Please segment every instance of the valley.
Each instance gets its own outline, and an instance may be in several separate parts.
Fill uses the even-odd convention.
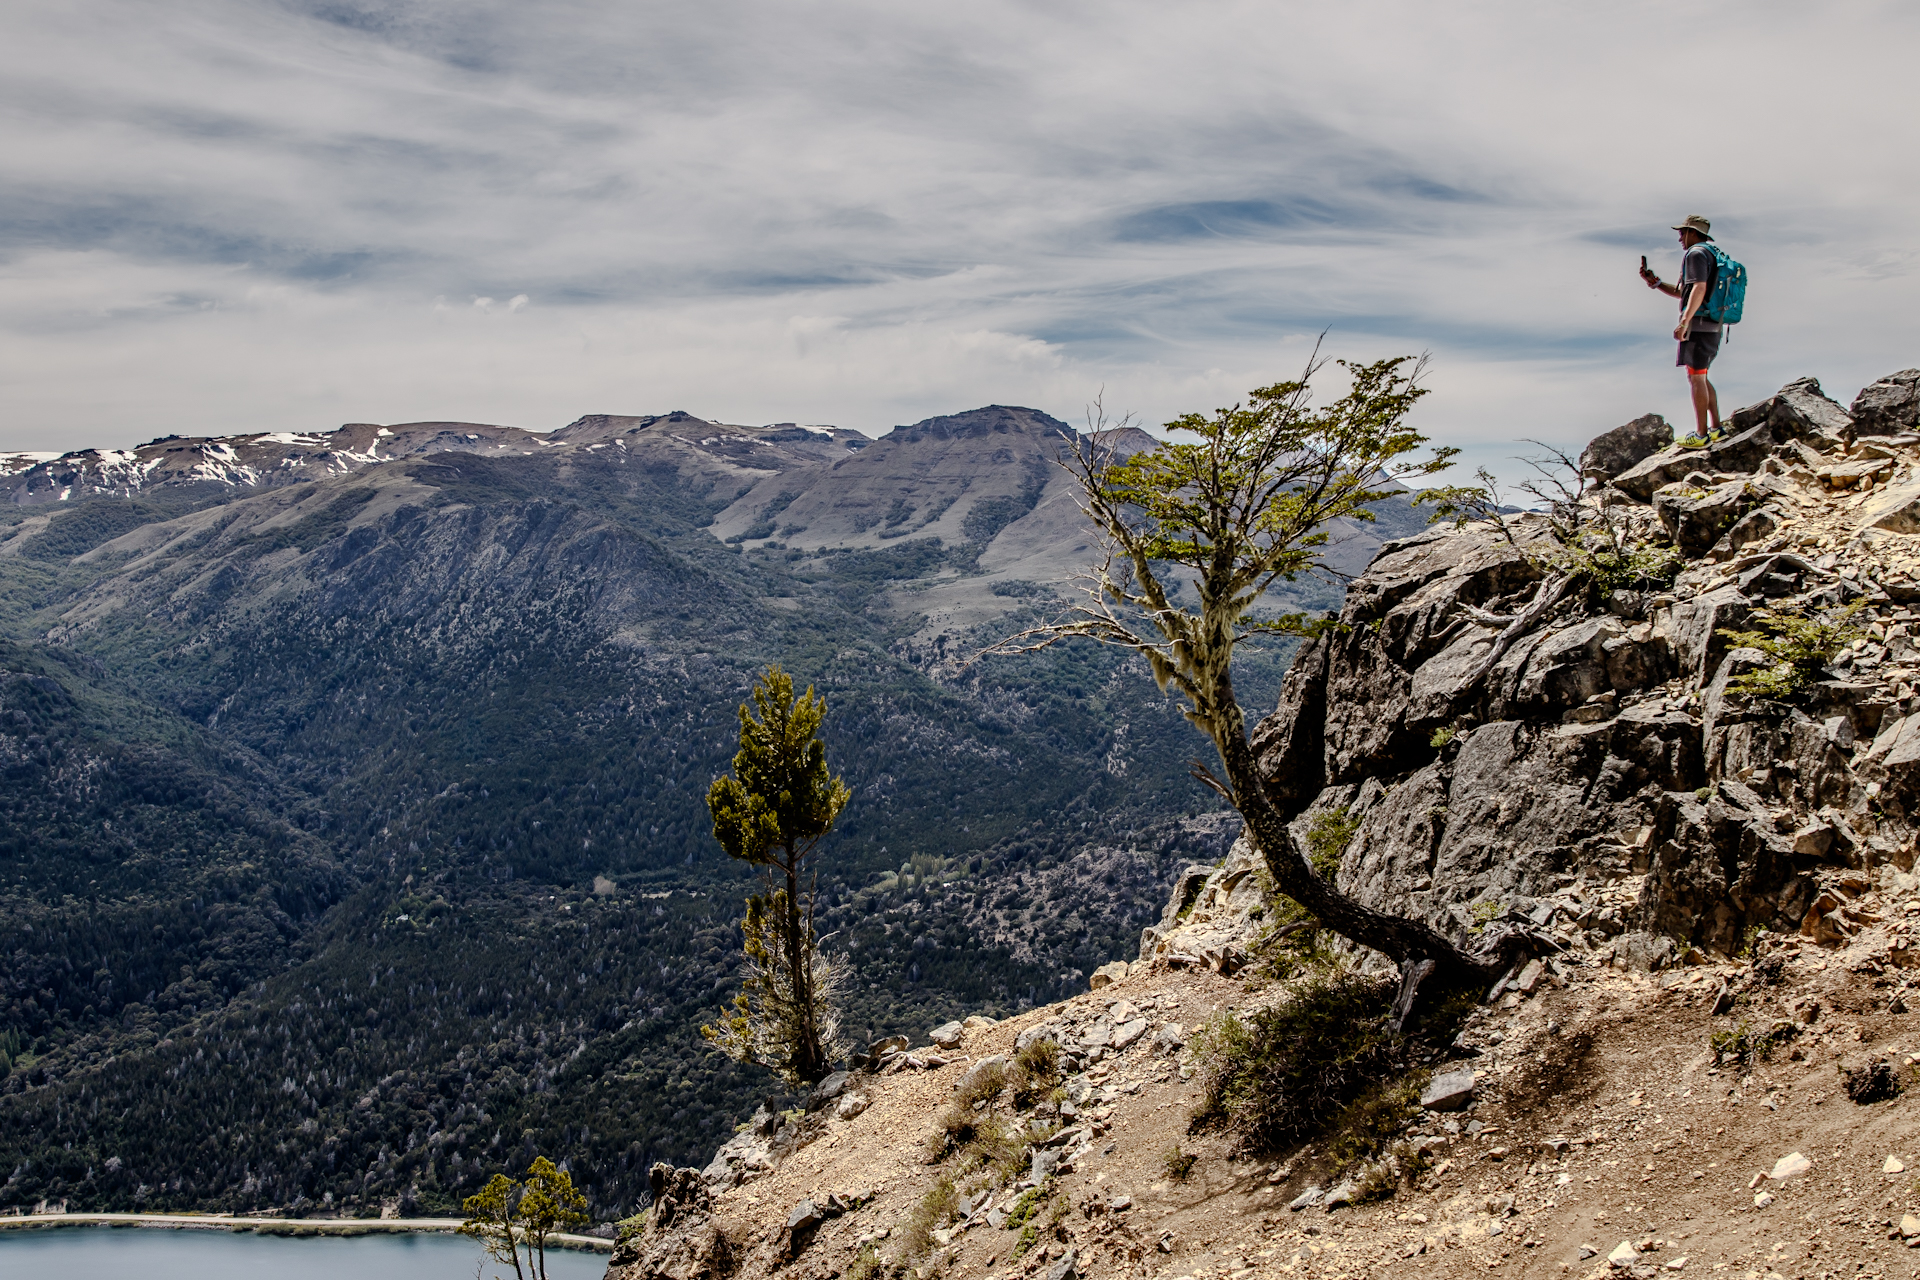
[[[772,1085],[704,1051],[693,1031],[735,989],[738,902],[749,886],[708,837],[703,793],[733,751],[734,713],[757,669],[778,660],[828,697],[828,758],[856,790],[824,866],[826,921],[858,969],[847,1024],[870,1039],[985,1009],[1009,1013],[1081,989],[1094,966],[1132,951],[1181,866],[1221,858],[1236,829],[1185,771],[1199,741],[1141,667],[1087,645],[1012,663],[971,661],[979,648],[1055,608],[1086,554],[1052,458],[1071,432],[1036,411],[989,408],[867,438],[843,429],[726,426],[685,415],[585,418],[552,434],[460,423],[351,425],[332,433],[157,441],[140,449],[0,460],[0,754],[0,940],[10,960],[0,984],[0,1210],[64,1198],[77,1210],[447,1213],[491,1172],[538,1151],[567,1162],[599,1221],[634,1211],[652,1161],[686,1163],[709,1152]],[[1290,652],[1278,644],[1252,654],[1241,683],[1270,706]],[[1419,519],[1398,500],[1351,538],[1357,560]],[[1336,606],[1338,586],[1300,582],[1284,607]]]

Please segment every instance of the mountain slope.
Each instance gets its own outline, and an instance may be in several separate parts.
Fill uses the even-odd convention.
[[[685,1159],[724,1132],[768,1081],[705,1055],[693,1030],[735,986],[737,904],[749,884],[709,841],[702,796],[733,750],[734,710],[762,663],[780,660],[829,696],[828,755],[857,791],[823,869],[824,906],[864,985],[849,997],[848,1025],[876,1037],[966,1008],[1015,1008],[1065,991],[1138,937],[1177,866],[1219,852],[1219,832],[1181,816],[1213,806],[1185,773],[1192,735],[1139,666],[1093,648],[962,669],[915,640],[914,591],[978,575],[977,550],[919,536],[820,555],[726,545],[704,526],[743,491],[770,478],[861,460],[852,432],[726,427],[681,415],[586,419],[548,437],[449,423],[334,438],[227,442],[237,466],[213,475],[201,468],[222,442],[139,450],[139,483],[82,458],[15,474],[0,542],[0,621],[21,656],[7,670],[45,677],[78,701],[89,679],[113,688],[126,710],[96,728],[107,750],[130,751],[135,720],[162,726],[253,807],[169,792],[167,821],[200,821],[158,889],[90,874],[82,891],[73,856],[34,834],[49,823],[89,833],[134,812],[49,789],[50,816],[17,808],[0,837],[24,852],[0,920],[24,981],[0,1030],[13,1069],[0,1084],[0,1207],[51,1196],[97,1207],[231,1207],[328,1203],[358,1213],[395,1199],[442,1211],[531,1148],[568,1160],[599,1216],[632,1211],[654,1158]],[[182,938],[82,940],[75,918],[143,920],[180,914]],[[307,866],[327,874],[275,916],[255,904],[262,884],[291,893]],[[258,851],[206,824],[244,818],[293,852]],[[987,629],[1017,626],[1032,601],[1004,595]],[[159,835],[135,834],[127,862],[152,857]],[[1278,688],[1279,649],[1248,677]],[[233,879],[232,901],[195,888]],[[170,985],[139,975],[193,967]],[[980,638],[953,632],[955,655]]]

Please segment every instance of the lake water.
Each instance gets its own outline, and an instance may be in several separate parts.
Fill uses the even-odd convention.
[[[0,1280],[315,1280],[474,1280],[476,1273],[487,1280],[502,1272],[511,1280],[512,1268],[487,1262],[478,1243],[448,1235],[384,1235],[334,1239],[323,1237],[293,1238],[216,1231],[137,1228],[65,1227],[33,1230],[0,1230]],[[549,1250],[546,1265],[550,1280],[601,1280],[607,1267],[607,1254]]]

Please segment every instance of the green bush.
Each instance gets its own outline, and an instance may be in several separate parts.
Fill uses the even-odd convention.
[[[1024,1110],[1045,1098],[1061,1083],[1059,1046],[1048,1038],[1034,1041],[1016,1055],[1010,1075],[1015,1106]]]
[[[1270,1149],[1316,1132],[1379,1081],[1397,1071],[1402,1039],[1387,1024],[1396,984],[1357,975],[1321,973],[1302,979],[1284,1002],[1242,1017],[1231,1010],[1215,1016],[1194,1036],[1193,1049],[1204,1070],[1204,1095],[1195,1122],[1222,1124],[1253,1150]]]
[[[1310,821],[1306,836],[1309,863],[1321,878],[1331,881],[1338,870],[1342,855],[1361,824],[1361,817],[1353,813],[1349,805],[1318,812]]]
[[[1593,528],[1577,535],[1565,546],[1547,560],[1550,567],[1588,578],[1597,594],[1603,599],[1622,589],[1643,590],[1663,589],[1671,585],[1685,560],[1676,549],[1627,539],[1611,528]]]
[[[1729,691],[1740,695],[1777,700],[1786,700],[1817,679],[1822,670],[1852,643],[1869,633],[1852,621],[1867,603],[1864,597],[1836,613],[1822,615],[1800,608],[1756,611],[1755,618],[1763,630],[1722,629],[1717,633],[1733,646],[1757,649],[1775,661],[1771,667],[1737,676],[1728,682]]]
[[[1184,1182],[1189,1178],[1197,1160],[1197,1155],[1183,1151],[1177,1143],[1166,1152],[1163,1160],[1165,1171],[1170,1179],[1177,1182]]]
[[[1374,1085],[1342,1110],[1332,1127],[1336,1134],[1329,1147],[1330,1155],[1343,1166],[1374,1159],[1381,1155],[1420,1113],[1419,1097],[1428,1073],[1420,1072]]]
[[[1775,1049],[1798,1035],[1800,1029],[1790,1021],[1779,1018],[1763,1029],[1743,1019],[1732,1028],[1713,1032],[1710,1037],[1710,1047],[1717,1066],[1730,1060],[1743,1067],[1751,1067],[1756,1060],[1770,1060]]]

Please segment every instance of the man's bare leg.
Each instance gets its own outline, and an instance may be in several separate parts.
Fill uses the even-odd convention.
[[[1698,373],[1688,373],[1693,406],[1696,416],[1696,434],[1703,438],[1720,429],[1721,423],[1716,390],[1711,383],[1705,371]]]

